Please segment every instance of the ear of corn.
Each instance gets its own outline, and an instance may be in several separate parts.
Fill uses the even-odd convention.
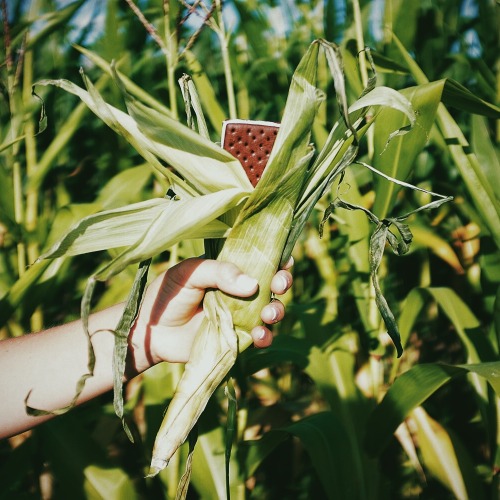
[[[265,172],[254,190],[238,161],[219,147],[190,129],[133,99],[124,92],[128,114],[106,104],[86,78],[86,91],[67,81],[46,81],[42,83],[57,85],[77,95],[112,128],[125,137],[168,183],[177,195],[173,199],[138,206],[136,211],[110,211],[103,218],[98,216],[85,220],[43,256],[49,258],[64,254],[111,247],[113,243],[103,233],[106,227],[119,228],[125,213],[138,227],[144,221],[144,232],[137,227],[133,235],[140,236],[90,280],[107,279],[132,263],[143,261],[161,252],[180,239],[192,237],[225,237],[217,259],[232,262],[259,281],[259,291],[251,299],[237,299],[216,291],[207,292],[204,302],[205,318],[196,338],[192,354],[157,436],[150,472],[152,476],[164,468],[173,454],[186,438],[210,397],[233,365],[237,355],[251,344],[250,330],[257,322],[262,308],[269,300],[270,282],[281,261],[288,258],[294,243],[318,199],[327,192],[333,181],[356,157],[359,139],[376,117],[376,106],[390,106],[406,114],[411,125],[415,118],[409,102],[397,92],[387,88],[368,88],[359,100],[348,109],[340,58],[336,46],[320,40],[312,44],[294,74],[280,129]],[[342,117],[334,126],[323,149],[310,166],[314,151],[310,144],[313,123],[324,93],[316,87],[316,72],[321,48],[326,54],[338,95]],[[96,233],[103,238],[98,246],[88,243]],[[181,174],[182,178],[162,166],[165,161]],[[363,122],[370,108],[373,112],[369,122]]]
[[[309,170],[309,163],[313,154],[310,144],[310,133],[317,110],[324,97],[321,91],[316,88],[316,72],[319,50],[322,46],[330,58],[338,57],[334,47],[324,42],[313,43],[294,74],[280,129],[268,164],[263,176],[243,207],[218,256],[220,260],[233,262],[247,273],[258,279],[260,285],[259,292],[250,300],[230,297],[218,291],[207,292],[204,304],[206,319],[195,340],[195,348],[159,431],[154,448],[150,474],[154,475],[166,466],[171,456],[186,437],[207,403],[209,398],[233,365],[237,353],[251,345],[250,329],[254,326],[262,308],[269,300],[270,281],[278,267],[290,237],[291,227],[298,236],[310,211],[333,180],[357,155],[357,135],[346,115],[343,122],[335,126],[325,148]],[[353,109],[358,123],[372,103],[379,104],[381,96],[377,91],[372,102],[366,95],[362,105]],[[399,106],[405,103],[404,98],[391,96]],[[407,104],[407,113],[412,120],[414,118]],[[334,73],[334,78],[339,78],[339,74]]]

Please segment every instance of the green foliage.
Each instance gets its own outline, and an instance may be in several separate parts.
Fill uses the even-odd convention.
[[[499,378],[500,300],[500,223],[497,120],[497,33],[494,3],[477,0],[470,12],[461,11],[466,2],[386,1],[383,13],[378,2],[358,1],[298,2],[227,2],[234,26],[201,9],[182,24],[186,11],[175,1],[166,17],[159,1],[141,2],[143,12],[164,43],[160,49],[124,2],[73,2],[58,11],[53,1],[43,0],[27,11],[26,2],[7,2],[10,22],[2,27],[0,170],[0,331],[1,339],[78,317],[87,277],[105,270],[137,233],[110,235],[112,216],[128,217],[138,227],[149,220],[152,242],[159,234],[153,222],[165,202],[167,168],[144,149],[143,158],[68,93],[38,85],[35,92],[43,99],[48,119],[44,132],[39,101],[30,94],[34,82],[55,79],[72,91],[81,79],[77,67],[83,64],[89,85],[88,102],[102,95],[119,117],[126,108],[111,77],[114,73],[132,100],[126,104],[143,120],[146,106],[158,113],[154,137],[166,138],[165,130],[191,131],[175,122],[183,106],[176,79],[188,72],[197,88],[212,141],[219,141],[221,120],[227,116],[280,121],[292,73],[312,40],[321,36],[341,43],[349,104],[355,102],[369,78],[370,59],[359,48],[370,45],[379,85],[393,87],[410,100],[417,117],[412,132],[388,139],[389,133],[408,125],[401,113],[385,108],[359,146],[360,159],[384,174],[426,190],[454,197],[454,201],[430,211],[414,211],[430,202],[430,194],[393,183],[361,165],[354,165],[319,200],[293,250],[295,285],[285,298],[287,314],[270,349],[246,351],[232,371],[238,403],[231,456],[226,445],[227,400],[221,387],[215,394],[200,422],[189,495],[221,499],[229,483],[232,498],[440,498],[495,498],[500,488]],[[144,479],[155,433],[181,374],[179,366],[159,366],[128,384],[123,412],[136,444],[129,444],[108,396],[60,417],[27,434],[0,443],[2,498],[45,495],[49,484],[55,496],[77,498],[173,498],[189,455],[187,445],[155,479]],[[377,309],[368,260],[370,239],[376,230],[362,212],[344,209],[355,206],[374,214],[379,221],[414,213],[406,220],[414,240],[404,257],[381,253],[377,275],[398,324],[404,355],[397,359]],[[142,256],[140,249],[120,261],[125,271],[97,289],[97,308],[124,299],[133,285],[136,267],[127,265]],[[152,260],[152,274],[200,251],[199,242],[187,242],[163,228],[161,249],[170,238],[175,245]],[[38,261],[77,222],[80,226],[100,221],[92,238],[80,233],[63,247],[100,253]],[[335,97],[321,104],[312,135],[319,149],[328,141],[328,132],[341,115]],[[101,29],[81,21],[86,11],[100,8],[105,21]],[[228,227],[215,216],[206,236],[221,235]],[[164,150],[163,161],[182,169],[184,159]],[[318,78],[326,90],[331,86],[326,65],[318,67]],[[326,208],[340,198],[324,225],[322,239],[317,231]],[[218,148],[196,139],[212,159]],[[102,242],[102,233],[114,238],[116,248]],[[138,151],[151,137],[137,135]],[[189,177],[181,187],[190,193]]]

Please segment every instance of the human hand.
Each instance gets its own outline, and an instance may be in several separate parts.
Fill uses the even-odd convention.
[[[162,361],[177,362],[188,362],[194,339],[203,318],[202,301],[207,289],[214,288],[238,297],[250,297],[258,290],[258,284],[256,280],[244,274],[233,264],[200,258],[186,259],[157,278],[148,288],[138,317],[130,336],[129,344],[130,348],[129,364],[134,372],[141,372],[149,367]],[[292,259],[285,268],[277,272],[271,282],[271,292],[277,295],[283,295],[292,285],[292,276],[288,270],[293,263]],[[285,312],[283,304],[278,300],[273,300],[262,309],[261,318],[264,323],[270,325],[283,319]],[[272,333],[266,325],[257,325],[251,332],[254,343],[257,347],[268,347],[272,342]]]

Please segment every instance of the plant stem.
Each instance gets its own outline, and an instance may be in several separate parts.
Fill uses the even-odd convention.
[[[24,218],[24,209],[22,187],[22,181],[21,166],[19,161],[14,161],[12,170],[13,180],[14,211],[15,217],[15,222],[21,227],[23,226]],[[26,269],[26,253],[25,244],[21,238],[17,244],[17,265],[19,278],[23,275]]]
[[[32,176],[37,166],[37,160],[35,136],[35,129],[32,117],[31,116],[26,119],[25,126],[25,134],[26,168],[28,177]],[[26,230],[30,233],[36,229],[38,216],[38,190],[30,189],[26,195],[26,207],[25,220]],[[33,78],[33,69],[32,65],[33,61],[33,52],[30,50],[25,53],[23,77],[23,103],[26,110],[29,106],[29,102],[31,98],[31,89]],[[28,256],[30,263],[35,261],[38,256],[38,244],[34,241],[28,244]]]
[[[363,33],[363,28],[360,5],[359,0],[353,0],[354,17],[355,23],[356,40],[359,60],[360,74],[363,87],[366,88],[368,81],[368,76],[367,63],[365,53],[365,45]],[[374,148],[374,141],[373,128],[371,128],[367,135],[368,154],[370,158],[373,156]]]
[[[361,14],[359,0],[353,0],[354,17],[355,23],[356,40],[359,59],[360,71],[361,79],[363,84],[363,88],[367,86],[368,78],[366,60],[364,52],[365,47]]]
[[[32,235],[37,230],[38,214],[39,190],[31,188],[26,192],[26,210],[24,223],[28,236],[27,252],[28,264],[34,263],[39,256],[39,246],[38,239]],[[37,157],[35,133],[35,126],[31,113],[26,119],[24,128],[25,132],[26,174],[29,179],[35,172],[38,166]],[[23,68],[23,109],[29,109],[32,97],[31,92],[33,81],[33,50],[27,50],[25,54]],[[37,307],[30,319],[31,331],[40,331],[43,327],[43,315],[41,307]]]
[[[170,29],[170,0],[163,0],[164,22],[164,33],[166,52],[167,76],[170,107],[174,119],[178,119],[178,112],[176,94],[177,83],[175,79],[175,71],[178,59],[177,56],[177,44],[175,38]]]
[[[223,62],[229,109],[229,115],[231,119],[236,119],[237,115],[236,102],[230,61],[228,48],[229,46],[229,37],[226,33],[224,24],[221,0],[216,0],[216,5],[218,16],[218,28],[216,32],[218,36],[221,47],[221,51]]]
[[[170,109],[172,115],[176,120],[178,117],[178,113],[176,97],[176,90],[175,71],[178,59],[177,54],[177,45],[175,39],[170,30],[170,0],[163,0],[164,24],[165,41],[162,39],[157,30],[146,18],[137,5],[131,0],[125,0],[131,9],[149,34],[158,45],[165,56],[166,60],[168,88],[169,93]]]

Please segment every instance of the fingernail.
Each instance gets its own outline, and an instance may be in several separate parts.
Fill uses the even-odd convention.
[[[238,288],[239,288],[243,291],[250,291],[254,289],[255,289],[258,284],[257,280],[248,276],[244,274],[240,275],[239,275],[236,281]]]
[[[276,322],[278,317],[278,311],[274,308],[273,307],[272,312],[273,310],[271,320],[272,322]]]
[[[280,275],[279,274],[279,278],[281,283],[281,288],[283,291],[287,290],[288,286],[288,281],[284,276]]]
[[[259,332],[257,336],[259,340],[263,340],[264,339],[266,335],[266,331],[265,329],[261,327]]]

